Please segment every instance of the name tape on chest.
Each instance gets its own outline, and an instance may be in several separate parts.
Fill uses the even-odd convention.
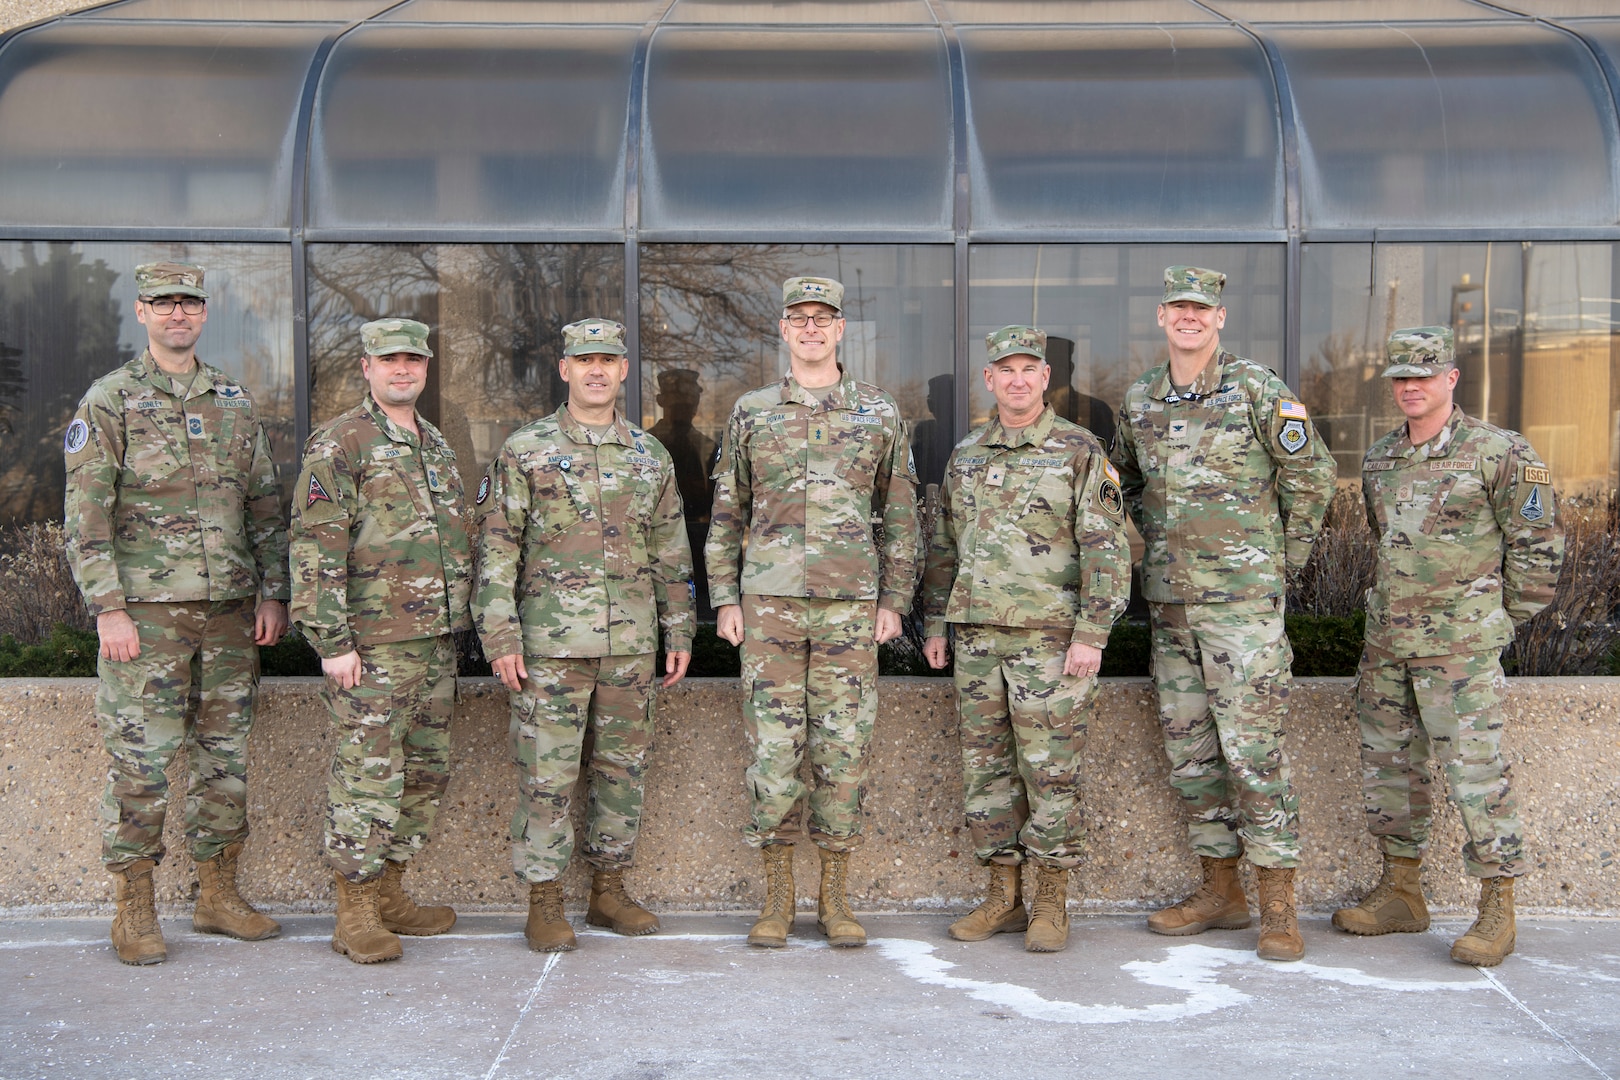
[[[642,453],[631,453],[626,455],[626,459],[629,464],[645,468],[657,468],[660,464],[658,459],[653,455]]]
[[[845,418],[849,423],[867,426],[882,426],[884,419],[880,416],[869,414],[846,414]]]
[[[1428,469],[1432,472],[1467,472],[1476,470],[1478,466],[1478,458],[1455,458],[1449,459],[1430,461]]]
[[[128,407],[136,411],[143,412],[157,411],[166,408],[167,402],[157,399],[138,399],[130,402]]]
[[[1364,461],[1363,468],[1364,472],[1374,473],[1388,471],[1393,471],[1399,467],[1400,462],[1393,460]]]
[[[1062,468],[1066,463],[1065,459],[1054,457],[1022,457],[1014,460],[1010,464],[1030,468]]]
[[[216,406],[223,409],[233,409],[242,410],[251,409],[252,405],[251,400],[243,398],[220,398],[215,401]]]
[[[393,445],[384,447],[373,448],[372,456],[374,461],[389,461],[409,457],[412,453],[412,449],[408,446]]]

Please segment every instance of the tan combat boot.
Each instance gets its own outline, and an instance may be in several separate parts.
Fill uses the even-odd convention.
[[[350,882],[339,871],[334,871],[338,909],[330,948],[357,963],[368,964],[397,959],[403,956],[402,944],[397,936],[383,927],[378,912],[378,900],[381,882],[381,876],[362,882]]]
[[[111,928],[111,937],[118,959],[125,964],[142,966],[160,963],[166,959],[166,947],[157,919],[155,908],[153,875],[156,863],[151,859],[141,859],[130,863],[123,871],[111,871],[115,887],[116,913]]]
[[[1455,942],[1451,950],[1451,958],[1458,962],[1483,967],[1498,966],[1507,955],[1513,952],[1516,944],[1516,926],[1514,906],[1514,879],[1509,877],[1488,877],[1482,879],[1478,916],[1467,932]]]
[[[1336,910],[1331,923],[1342,931],[1363,936],[1374,936],[1392,933],[1417,933],[1426,931],[1430,925],[1430,918],[1420,883],[1421,860],[1386,855],[1380,880],[1371,892],[1355,906]]]
[[[821,873],[818,906],[818,928],[827,938],[830,946],[842,948],[863,946],[868,942],[865,930],[855,919],[848,906],[847,883],[848,851],[834,851],[818,848],[821,861]]]
[[[1291,868],[1256,867],[1256,872],[1261,914],[1261,929],[1256,953],[1262,960],[1295,961],[1302,959],[1305,953],[1305,946],[1297,924],[1294,887],[1295,870]]]
[[[766,895],[761,915],[751,929],[747,938],[748,944],[761,947],[776,948],[784,946],[793,925],[796,911],[796,895],[793,876],[793,846],[789,844],[771,844],[762,849],[765,873]]]
[[[611,928],[614,932],[628,936],[642,936],[656,933],[661,927],[658,917],[630,897],[623,886],[623,869],[597,869],[593,874],[587,917],[588,925]]]
[[[563,952],[575,950],[577,943],[576,936],[564,914],[561,884],[558,880],[554,880],[530,884],[529,909],[524,933],[529,949],[539,952]]]
[[[402,880],[406,864],[391,860],[384,860],[384,871],[379,889],[378,914],[383,927],[394,934],[413,936],[432,936],[448,932],[457,922],[456,912],[449,906],[419,906],[404,892]]]
[[[1025,937],[1025,949],[1029,952],[1051,953],[1061,951],[1066,947],[1069,929],[1066,892],[1069,874],[1067,869],[1042,865],[1037,867],[1036,892]]]
[[[277,936],[281,931],[280,924],[252,907],[238,892],[236,882],[237,863],[244,844],[239,841],[225,847],[211,860],[195,862],[200,888],[194,911],[193,926],[197,932],[220,934],[251,941],[263,940]]]
[[[1208,929],[1240,929],[1248,927],[1251,923],[1247,900],[1237,875],[1238,855],[1228,858],[1201,857],[1203,880],[1201,886],[1189,897],[1178,904],[1154,913],[1147,919],[1149,929],[1156,933],[1174,936],[1198,934]]]
[[[1029,917],[1021,896],[1021,865],[992,863],[990,867],[991,877],[985,900],[967,915],[951,924],[948,929],[949,936],[960,941],[981,941],[999,933],[1024,931],[1029,925]]]

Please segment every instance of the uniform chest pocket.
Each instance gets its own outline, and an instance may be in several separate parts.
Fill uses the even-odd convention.
[[[532,527],[547,535],[561,532],[581,522],[583,518],[573,487],[576,482],[556,463],[548,463],[534,472],[530,495],[529,522]]]
[[[176,439],[183,437],[183,420],[176,414],[162,419],[151,413],[131,412],[126,427],[126,444],[122,482],[126,486],[151,486],[163,482],[183,467],[184,462],[176,449]]]
[[[412,455],[388,460],[373,460],[366,463],[358,486],[361,502],[375,519],[400,527],[433,517],[432,508],[425,501],[425,484],[418,481],[421,463]]]
[[[1058,533],[1072,501],[1071,479],[1066,473],[1049,469],[1042,469],[1026,480],[1023,486],[1027,493],[1018,514],[1022,526],[1033,534],[1050,539]]]
[[[1422,531],[1438,540],[1454,543],[1462,542],[1477,534],[1480,516],[1492,516],[1481,477],[1472,472],[1447,474],[1438,486],[1426,516]]]
[[[837,468],[842,478],[857,485],[876,476],[883,455],[886,431],[882,424],[868,424],[849,417],[836,417],[831,421],[833,438],[838,442]]]

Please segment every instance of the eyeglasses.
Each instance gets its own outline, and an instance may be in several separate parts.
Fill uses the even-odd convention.
[[[179,299],[171,298],[155,298],[143,300],[156,315],[164,316],[172,314],[178,305],[181,311],[188,315],[197,315],[202,313],[205,307],[205,302],[202,298],[188,297]]]
[[[801,313],[795,313],[784,316],[785,320],[790,326],[798,328],[806,326],[812,320],[816,326],[824,328],[829,326],[841,316],[835,313],[822,312],[812,315]]]

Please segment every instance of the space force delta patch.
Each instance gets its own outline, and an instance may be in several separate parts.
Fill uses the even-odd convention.
[[[306,498],[306,510],[320,502],[334,503],[334,501],[314,473],[310,474]]]
[[[489,495],[491,487],[491,481],[489,475],[486,474],[481,480],[476,495],[476,504],[481,505],[486,501]]]

